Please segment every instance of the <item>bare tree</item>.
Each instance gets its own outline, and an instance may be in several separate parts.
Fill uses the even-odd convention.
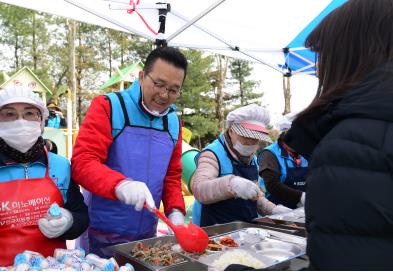
[[[283,82],[284,100],[284,110],[283,115],[284,115],[291,112],[291,96],[290,83],[291,75],[283,75]]]
[[[214,85],[215,85],[216,103],[216,114],[219,126],[219,130],[222,131],[225,129],[224,114],[224,92],[223,92],[225,80],[226,78],[229,61],[229,58],[221,55],[216,55],[217,73],[216,81]]]
[[[77,25],[75,21],[73,20],[67,20],[68,32],[69,54],[69,81],[71,83],[72,101],[73,105],[72,106],[73,110],[72,115],[73,119],[72,126],[75,129],[79,129],[79,125],[77,113],[77,84],[76,80],[75,57],[75,45],[76,31]]]

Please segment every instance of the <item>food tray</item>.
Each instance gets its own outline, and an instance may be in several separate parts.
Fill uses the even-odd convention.
[[[234,221],[234,222],[223,224],[218,224],[211,226],[207,227],[203,227],[203,228],[210,238],[211,237],[216,236],[221,234],[235,231],[240,229],[247,228],[258,228],[270,230],[274,230],[290,234],[294,234],[297,235],[298,229],[285,226],[274,226],[276,225],[261,226],[256,224],[238,221]]]
[[[293,211],[289,212],[280,214],[266,216],[269,218],[273,220],[279,220],[284,221],[297,223],[301,224],[305,224],[305,214],[304,207],[303,207],[292,210]]]
[[[267,239],[251,246],[251,249],[260,254],[267,257],[280,261],[284,261],[291,258],[295,256],[299,256],[303,255],[304,250],[301,246],[270,239]]]
[[[284,269],[288,268],[291,260],[299,257],[305,254],[305,245],[297,244],[297,239],[305,239],[291,234],[293,230],[288,230],[285,232],[277,232],[275,228],[270,228],[259,225],[241,222],[232,222],[232,223],[216,225],[204,228],[208,234],[210,239],[219,243],[221,238],[226,237],[230,237],[240,245],[234,249],[228,246],[224,246],[222,251],[208,251],[204,254],[175,253],[183,257],[184,261],[177,264],[165,266],[158,266],[147,263],[137,258],[131,256],[130,251],[135,247],[137,243],[141,242],[145,245],[150,246],[154,244],[158,241],[162,243],[176,243],[174,236],[165,236],[148,239],[117,245],[110,248],[113,252],[115,258],[121,265],[127,262],[131,263],[137,270],[162,270],[160,271],[171,270],[181,271],[188,270],[216,270],[212,264],[224,254],[233,250],[243,250],[265,264],[264,268],[271,270],[276,269]],[[284,240],[293,239],[295,243],[280,241],[282,234]],[[280,234],[278,238],[276,233]]]
[[[267,237],[270,236],[268,232],[260,228],[257,228],[253,227],[251,228],[246,228],[230,233],[226,234],[216,237],[213,239],[216,243],[220,244],[225,247],[240,247],[249,244],[253,244],[258,243],[262,241]],[[225,238],[227,238],[232,239],[235,243],[232,245],[225,243]]]
[[[220,263],[220,259],[224,254],[229,253],[229,256],[236,256],[229,252],[240,251],[249,253],[248,255],[263,263],[263,266],[257,267],[255,268],[262,268],[271,269],[276,266],[286,263],[294,258],[304,255],[306,249],[305,238],[285,233],[258,228],[253,226],[216,236],[212,239],[219,244],[222,244],[224,247],[223,251],[197,257],[190,256],[195,260],[200,262],[208,266],[210,270],[219,270],[223,267],[213,265]],[[281,266],[283,269],[285,266]]]
[[[304,233],[302,234],[302,230],[305,230],[305,224],[306,223],[289,221],[285,220],[273,219],[265,217],[261,217],[263,218],[257,218],[252,221],[255,223],[261,225],[275,227],[282,229],[293,228],[291,229],[296,229],[298,230],[292,233],[296,235],[303,235],[302,236],[306,235]]]
[[[293,234],[304,236],[305,236],[305,219],[304,208],[302,207],[303,208],[298,208],[288,213],[279,214],[275,215],[271,215],[259,218],[253,220],[256,224],[260,224],[266,226],[278,227],[283,228],[287,228],[298,229],[299,231]]]
[[[198,261],[208,266],[208,269],[211,270],[220,271],[225,269],[226,265],[222,267],[219,267],[213,265],[218,262],[219,262],[220,258],[225,254],[230,253],[238,254],[242,252],[244,252],[250,256],[255,260],[259,261],[261,264],[261,266],[255,268],[259,269],[263,269],[271,267],[276,264],[277,264],[277,261],[271,258],[262,255],[257,252],[251,252],[247,250],[244,248],[233,248],[226,251],[215,254],[205,256],[201,256]],[[248,263],[243,265],[251,265],[248,261]]]
[[[137,270],[161,271],[170,270],[184,271],[207,270],[207,266],[199,262],[195,261],[187,256],[179,253],[174,253],[172,254],[180,255],[185,261],[175,264],[171,265],[163,266],[152,265],[151,263],[147,263],[138,258],[132,257],[130,252],[140,242],[147,246],[152,246],[159,241],[163,244],[166,243],[176,244],[175,236],[163,236],[161,237],[151,238],[128,243],[125,243],[110,247],[108,248],[112,251],[115,258],[118,262],[120,266],[128,262],[132,264],[135,268]]]

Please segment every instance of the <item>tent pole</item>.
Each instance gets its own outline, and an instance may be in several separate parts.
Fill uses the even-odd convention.
[[[261,59],[240,49],[239,47],[238,50],[236,50],[243,54],[257,61],[262,64],[267,66],[281,73],[283,73],[281,69],[273,65],[267,63]]]
[[[228,48],[234,50],[232,51],[237,51],[255,60],[260,63],[269,67],[281,73],[283,73],[281,69],[265,62],[261,59],[253,55],[242,50],[237,46],[236,46],[222,38],[218,35],[209,31],[206,29],[197,25],[198,24],[194,24],[194,26],[207,34],[224,43],[228,45]],[[185,21],[189,20],[185,17],[177,13],[178,12],[171,11],[172,14],[176,16]],[[167,42],[169,42],[171,38],[173,35],[167,39]]]
[[[216,2],[208,8],[200,13],[200,14],[196,16],[187,23],[184,25],[169,37],[168,38],[167,40],[168,42],[180,34],[185,30],[196,23],[198,21],[202,18],[208,14],[217,7],[225,1],[227,0],[219,0]],[[187,21],[189,20],[184,20]]]
[[[231,43],[218,35],[214,33],[213,33],[205,28],[200,26],[195,23],[193,26],[205,33],[213,37],[227,45],[232,49],[234,49],[237,47]],[[172,14],[181,19],[185,21],[189,21],[189,19],[182,15],[174,11],[171,11]],[[172,34],[167,40],[168,42],[174,38]]]
[[[224,46],[208,46],[195,44],[191,44],[187,43],[188,44],[180,43],[175,43],[171,42],[170,44],[173,46],[178,47],[188,47],[194,49],[213,50],[225,50],[232,49],[232,47]],[[282,49],[270,49],[266,48],[262,49],[248,48],[241,48],[245,51],[253,53],[255,52],[260,53],[260,52],[267,53],[278,53],[282,52]]]
[[[284,110],[283,115],[284,115],[291,112],[291,92],[290,83],[291,75],[293,75],[289,72],[290,73],[283,74],[283,83],[284,101]]]
[[[67,92],[67,158],[70,160],[72,156],[73,144],[73,139],[72,120],[72,111],[73,113],[72,106],[72,93],[70,89],[68,89]]]
[[[291,54],[297,57],[307,63],[310,64],[314,65],[314,62],[311,61],[306,58],[305,58],[297,53],[296,53],[292,51],[290,51],[290,55]]]
[[[165,37],[166,17],[169,10],[170,11],[171,10],[171,6],[169,4],[165,7],[167,8],[162,8],[158,9],[159,20],[158,20],[160,24],[159,27],[158,34],[155,42],[157,47],[165,47],[167,46],[167,42],[165,38]]]
[[[312,68],[316,67],[315,66],[315,64],[312,64],[305,66],[297,70],[292,73],[294,75],[296,74],[301,73],[306,70]],[[310,73],[314,73],[314,71],[313,71]]]
[[[103,0],[103,1],[116,3],[118,4],[109,4],[109,8],[115,10],[122,10],[133,9],[133,6],[131,5],[129,0],[124,1],[120,0]],[[157,9],[164,8],[162,7],[169,5],[165,3],[147,4],[140,3],[138,4],[137,5],[137,10],[146,9]]]
[[[113,24],[117,26],[122,28],[128,32],[131,32],[132,34],[136,34],[147,39],[151,41],[154,41],[155,39],[135,29],[123,24],[116,20],[96,11],[90,9],[76,0],[63,0],[90,13]]]

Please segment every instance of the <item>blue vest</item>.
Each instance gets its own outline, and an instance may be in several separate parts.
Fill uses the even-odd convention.
[[[141,93],[139,83],[136,79],[130,88],[119,93],[113,93],[107,94],[111,104],[111,116],[113,142],[109,150],[106,165],[112,169],[117,171],[134,180],[144,182],[151,192],[157,208],[160,204],[163,190],[163,184],[171,157],[178,140],[180,131],[179,121],[173,105],[168,114],[161,118],[154,117],[144,112],[140,106]],[[134,207],[120,202],[100,197],[93,194],[90,205],[90,226],[99,232],[89,232],[89,239],[94,243],[93,247],[101,247],[117,243],[138,240],[153,237],[156,232],[157,218],[150,212],[145,209],[139,212],[135,211]]]
[[[71,173],[69,161],[65,158],[59,155],[49,152],[48,151],[49,171],[49,175],[60,191],[62,195],[65,204],[67,201],[67,192],[69,187],[70,181],[70,173]],[[39,161],[37,161],[32,163],[28,163],[25,170],[25,165],[21,163],[10,164],[2,166],[0,166],[0,182],[6,182],[12,180],[25,178],[25,171],[27,171],[28,178],[41,178],[45,176],[46,166],[45,164]]]
[[[47,127],[58,128],[60,128],[61,127],[60,122],[61,124],[61,119],[59,115],[54,115],[56,116],[50,117],[48,118]]]
[[[264,149],[260,153],[258,157],[259,163],[262,159],[264,150],[268,150],[274,154],[279,162],[281,174],[280,177],[280,182],[290,187],[298,190],[305,191],[305,182],[308,165],[307,160],[301,156],[301,162],[300,166],[296,166],[292,157],[288,155],[289,156],[283,156],[281,147],[279,145],[277,141]],[[271,201],[276,204],[281,204],[287,206],[291,208],[297,208],[287,203],[285,199],[279,199],[266,191],[266,197]],[[265,186],[263,179],[262,180],[263,186]]]
[[[207,205],[202,204],[201,218],[200,221],[201,226],[207,226],[215,224],[227,223],[238,220],[242,221],[251,222],[253,218],[257,217],[256,201],[253,201],[237,198],[235,199],[230,199]],[[225,145],[223,133],[215,141],[204,148],[202,152],[207,151],[213,152],[217,158],[219,165],[219,177],[233,174],[256,182],[259,179],[258,174],[258,166],[256,157],[255,155],[249,165],[243,165],[235,161],[231,156]],[[198,160],[200,155],[199,153],[195,159]]]

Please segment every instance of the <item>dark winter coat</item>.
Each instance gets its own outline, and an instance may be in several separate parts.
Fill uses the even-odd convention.
[[[393,61],[374,71],[357,87],[345,93],[342,98],[330,104],[311,122],[296,120],[293,124],[285,139],[288,145],[307,158],[310,162],[306,202],[306,226],[308,234],[307,252],[310,258],[312,269],[331,270],[393,270],[392,254],[393,250]]]

